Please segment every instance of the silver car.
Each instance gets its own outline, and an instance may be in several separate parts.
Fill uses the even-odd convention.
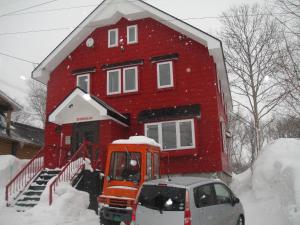
[[[227,186],[222,181],[204,178],[188,177],[172,177],[169,179],[161,179],[145,182],[141,188],[137,200],[137,207],[133,216],[133,224],[138,225],[223,225],[244,225],[245,223],[244,211],[240,201]]]

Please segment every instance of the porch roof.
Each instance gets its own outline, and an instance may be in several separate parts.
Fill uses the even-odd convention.
[[[84,122],[102,120],[106,120],[110,119],[115,121],[125,126],[129,126],[129,118],[126,116],[120,113],[116,110],[95,96],[88,94],[79,88],[77,87],[57,106],[55,110],[51,112],[48,118],[48,121],[59,125],[66,124]]]

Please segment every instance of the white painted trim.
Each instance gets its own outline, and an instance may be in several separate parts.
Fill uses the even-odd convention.
[[[121,92],[121,69],[115,69],[113,70],[108,70],[107,73],[107,95],[120,94]],[[117,71],[118,73],[118,83],[119,81],[118,91],[112,92],[109,91],[109,75],[111,72],[115,72]]]
[[[138,70],[136,66],[135,67],[131,67],[123,68],[122,74],[123,78],[123,92],[126,93],[137,92],[138,90]],[[125,79],[126,76],[125,75],[127,70],[132,70],[130,69],[134,69],[135,73],[135,89],[131,90],[126,90]]]
[[[88,79],[87,86],[87,93],[90,93],[90,74],[80,74],[82,75],[77,75],[76,78],[76,86],[82,89],[79,85],[79,78],[81,77],[85,77],[85,75]]]
[[[144,135],[147,136],[147,127],[150,125],[157,125],[158,127],[158,135],[159,143],[162,147],[163,148],[162,137],[162,124],[164,123],[175,122],[176,126],[176,145],[177,145],[176,149],[162,149],[164,151],[181,150],[188,149],[192,149],[196,147],[195,142],[195,132],[194,123],[194,119],[186,119],[182,120],[179,120],[165,121],[149,123],[145,123],[144,126]],[[190,146],[181,146],[180,139],[180,128],[179,123],[181,122],[191,122],[192,136],[192,140],[193,144]]]
[[[131,26],[127,26],[127,44],[133,44],[138,43],[138,26],[136,25],[129,25]],[[129,38],[129,29],[133,27],[134,29],[135,27],[134,31],[135,29],[135,39],[134,41],[130,41]]]
[[[172,87],[174,86],[174,82],[173,69],[173,62],[171,61],[167,61],[163,62],[157,63],[157,87],[160,89]],[[164,64],[169,64],[170,66],[170,84],[168,85],[160,85],[160,77],[159,66]]]
[[[118,32],[118,28],[116,28],[108,30],[108,48],[117,47],[118,45],[118,36],[119,38]],[[115,43],[113,44],[110,43],[110,38],[111,32],[115,32]]]

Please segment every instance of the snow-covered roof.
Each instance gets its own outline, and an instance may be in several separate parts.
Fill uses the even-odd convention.
[[[160,149],[161,147],[161,145],[159,144],[154,140],[145,136],[133,136],[129,137],[129,139],[121,139],[113,141],[113,144],[146,144],[159,147]]]
[[[9,108],[10,108],[14,111],[18,111],[22,109],[22,106],[20,105],[6,94],[4,92],[0,90],[0,106],[2,101],[3,103],[4,104],[8,106],[9,104]]]
[[[207,47],[210,54],[213,57],[216,64],[219,77],[224,85],[222,89],[224,92],[226,100],[231,108],[231,98],[228,79],[224,59],[222,44],[220,40],[193,26],[141,0],[131,1],[133,0],[104,0],[101,4],[84,19],[54,50],[36,67],[32,73],[33,78],[45,84],[48,82],[50,74],[59,64],[97,28],[114,24],[120,20],[123,17],[129,20],[135,20],[145,18],[152,18],[159,21],[163,24],[185,35]]]
[[[127,117],[123,115],[95,96],[88,94],[79,88],[77,87],[50,113],[48,121],[60,125],[65,124],[83,122],[100,120],[104,120],[111,119],[125,126],[129,126],[129,121]]]

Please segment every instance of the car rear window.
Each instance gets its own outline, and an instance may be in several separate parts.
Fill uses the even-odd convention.
[[[185,196],[186,190],[185,188],[181,188],[165,186],[148,185],[144,185],[141,190],[138,200],[138,204],[151,209],[155,209],[161,211],[184,211],[185,207]]]

